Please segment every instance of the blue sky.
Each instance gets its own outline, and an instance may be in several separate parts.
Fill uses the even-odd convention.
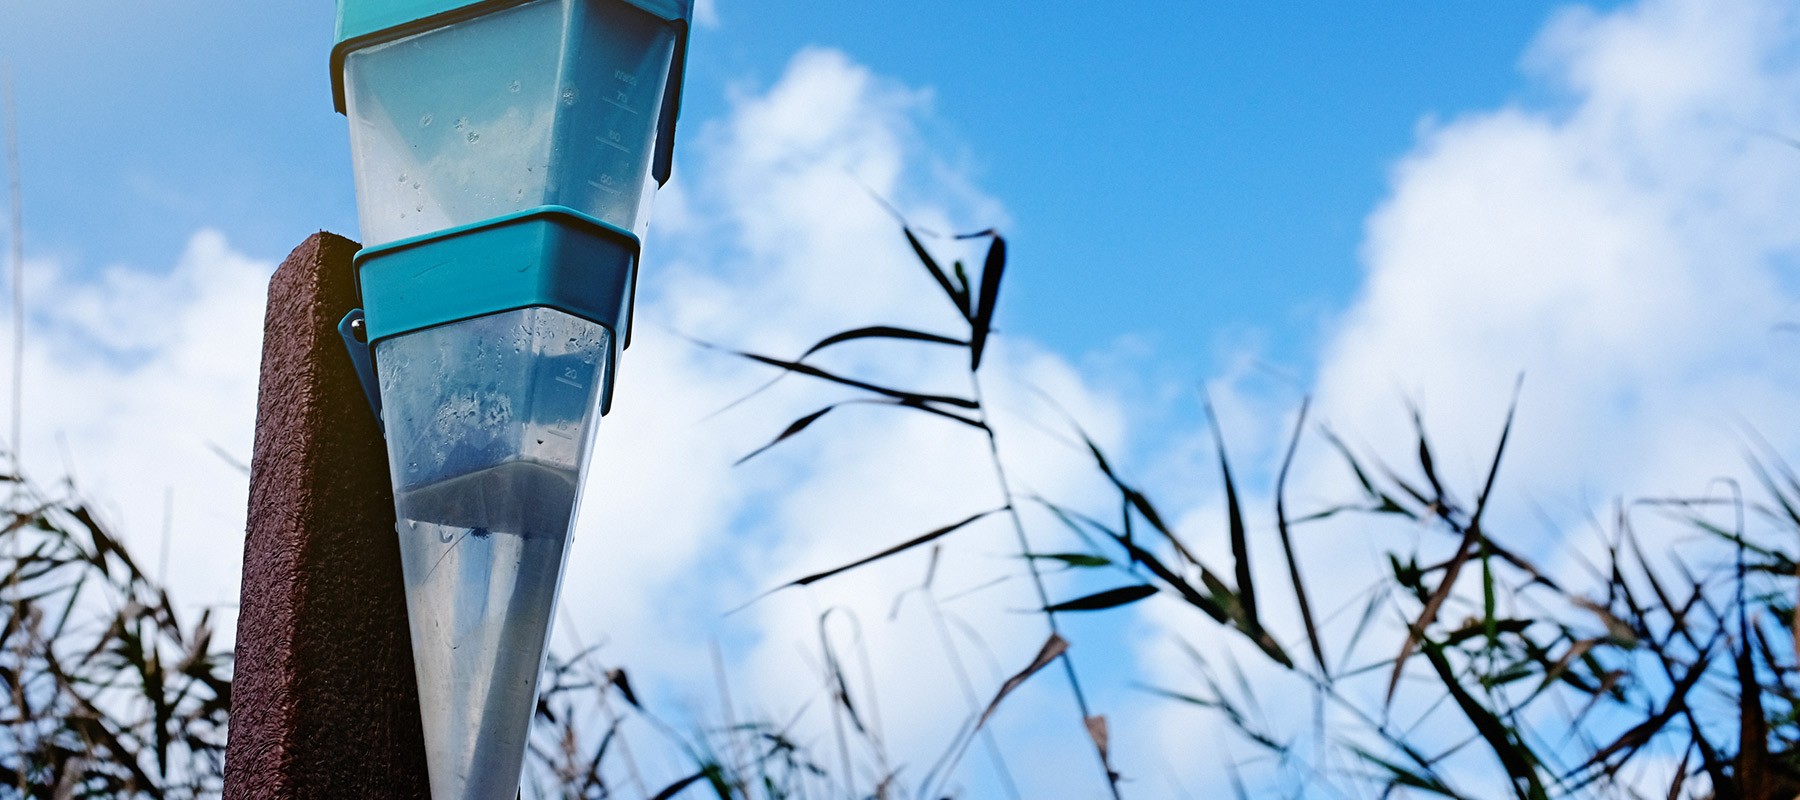
[[[841,47],[879,72],[932,88],[948,139],[966,148],[980,183],[1007,203],[1024,269],[1015,285],[1012,324],[1074,352],[1117,335],[1148,335],[1188,369],[1211,370],[1218,338],[1252,327],[1269,335],[1278,358],[1306,361],[1293,337],[1310,338],[1319,313],[1342,305],[1358,282],[1355,255],[1363,218],[1384,193],[1389,164],[1411,144],[1417,120],[1492,105],[1520,94],[1517,61],[1553,3],[1269,4],[1189,1],[1120,4],[1102,13],[1090,4],[1046,3],[1027,13],[1002,3],[837,4],[779,3],[730,10],[698,77],[704,81],[768,79],[792,50],[809,43]]]
[[[1075,353],[1123,335],[1146,337],[1180,370],[1217,370],[1221,343],[1252,336],[1288,367],[1308,368],[1320,316],[1344,305],[1358,283],[1355,255],[1365,216],[1385,192],[1389,165],[1410,146],[1418,120],[1490,106],[1522,95],[1518,64],[1522,50],[1555,4],[1539,2],[1447,6],[1437,3],[1271,5],[1190,1],[1136,4],[1103,14],[1084,4],[1052,4],[1024,14],[1006,3],[727,4],[696,39],[687,93],[689,129],[725,113],[731,87],[767,86],[802,46],[839,47],[880,74],[934,92],[930,142],[1006,205],[1021,264],[1012,287],[1010,326]],[[325,60],[333,18],[329,2],[270,5],[179,0],[154,5],[101,2],[10,5],[0,39],[17,73],[32,251],[62,255],[87,269],[120,262],[150,267],[171,261],[197,227],[217,228],[252,256],[277,258],[312,229],[355,233],[344,122],[330,108]]]
[[[988,370],[1010,462],[1023,485],[1105,514],[1113,501],[1026,386],[1048,389],[1149,489],[1203,558],[1227,559],[1221,502],[1196,390],[1210,392],[1243,475],[1257,548],[1269,545],[1268,480],[1301,395],[1352,444],[1406,459],[1408,400],[1424,410],[1445,476],[1465,487],[1481,477],[1516,377],[1528,376],[1500,503],[1488,518],[1564,574],[1578,574],[1590,513],[1622,495],[1696,492],[1741,469],[1745,427],[1793,454],[1800,367],[1787,326],[1800,319],[1800,156],[1770,133],[1800,134],[1800,11],[1784,0],[1639,0],[1625,3],[1119,4],[863,3],[718,2],[713,21],[696,32],[676,175],[652,218],[637,335],[601,439],[563,597],[569,631],[652,678],[647,690],[676,707],[708,713],[713,640],[762,712],[777,717],[813,698],[810,627],[820,608],[841,606],[878,620],[923,571],[922,554],[719,615],[796,574],[850,560],[996,503],[977,441],[912,420],[843,412],[742,469],[730,464],[824,399],[795,380],[728,415],[710,416],[763,376],[670,337],[668,329],[788,353],[830,331],[877,322],[946,326],[891,224],[856,184],[869,184],[931,228],[1003,226],[1013,244],[998,345]],[[356,233],[345,124],[329,103],[330,3],[90,2],[0,5],[0,48],[18,74],[28,236],[27,463],[39,475],[73,474],[139,551],[152,552],[165,517],[174,522],[169,573],[193,603],[228,611],[235,599],[246,482],[214,449],[249,456],[264,284],[276,261],[315,229]],[[1160,598],[1074,625],[1075,653],[1117,726],[1116,752],[1150,798],[1221,787],[1193,750],[1223,751],[1208,720],[1147,702],[1135,686],[1191,683],[1175,635],[1228,647]],[[896,747],[927,761],[966,711],[941,668],[917,660],[932,632],[904,614],[868,636]],[[1094,778],[1053,683],[1021,692],[996,732],[1038,759],[1037,787]],[[1323,603],[1345,600],[1394,540],[1322,524],[1301,543]],[[1005,662],[1033,653],[1044,635],[1016,581],[955,606]],[[1017,567],[1005,529],[974,526],[938,578],[948,594]],[[1343,478],[1315,435],[1303,443],[1291,501],[1311,508],[1343,497]],[[945,365],[898,351],[844,349],[835,365],[897,380],[942,381]],[[1067,597],[1092,587],[1063,575],[1052,589]],[[1045,526],[1043,547],[1070,547]]]

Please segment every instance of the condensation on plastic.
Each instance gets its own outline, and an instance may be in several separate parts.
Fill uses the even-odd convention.
[[[611,350],[606,328],[552,309],[531,308],[486,316],[399,336],[377,343],[376,357],[398,516],[398,530],[433,796],[439,800],[515,797],[563,566],[598,416],[597,405]]]
[[[345,61],[346,97],[363,241],[370,247],[477,222],[542,205],[564,205],[642,235],[654,184],[649,171],[677,33],[672,25],[643,10],[618,0],[539,0],[349,53]]]

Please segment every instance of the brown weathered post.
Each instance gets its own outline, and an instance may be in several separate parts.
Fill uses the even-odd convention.
[[[425,798],[429,797],[385,446],[335,327],[357,301],[352,264],[356,243],[321,231],[292,252],[272,277],[267,306],[224,793],[228,800],[259,798]]]

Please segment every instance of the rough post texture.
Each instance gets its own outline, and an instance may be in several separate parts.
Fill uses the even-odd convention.
[[[384,443],[334,327],[356,302],[352,264],[356,243],[321,232],[295,250],[272,277],[267,308],[224,794],[226,798],[428,798],[426,772]]]

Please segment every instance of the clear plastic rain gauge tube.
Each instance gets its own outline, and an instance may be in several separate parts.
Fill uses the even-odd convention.
[[[378,345],[377,360],[396,501],[405,582],[428,754],[432,764],[468,764],[466,775],[432,775],[434,798],[514,797],[563,566],[598,415],[595,410],[611,351],[606,328],[552,309],[532,308],[481,317],[393,338]]]

